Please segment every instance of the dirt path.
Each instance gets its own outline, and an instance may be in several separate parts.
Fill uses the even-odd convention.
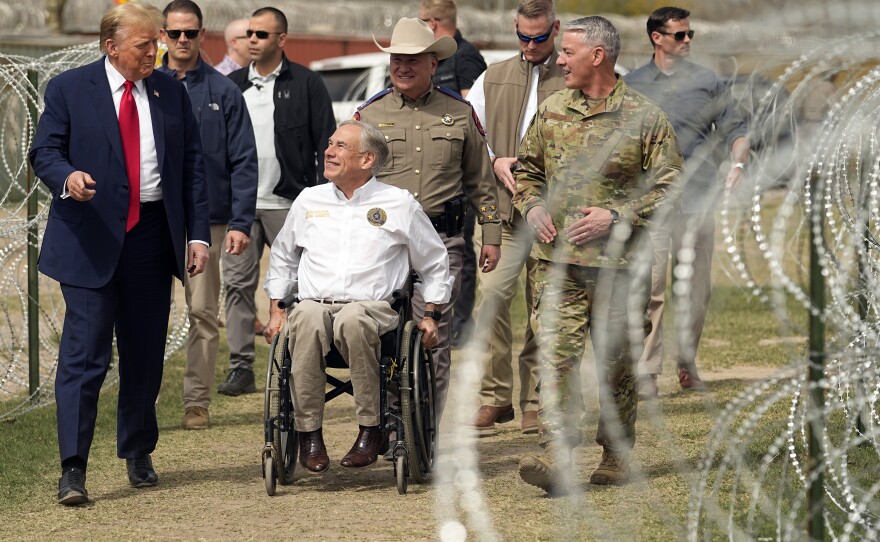
[[[723,398],[731,396],[748,380],[759,379],[775,372],[765,368],[745,368],[703,375],[712,384],[709,394],[680,393],[671,375],[661,377],[661,401],[641,409],[635,458],[640,481],[621,488],[600,488],[584,485],[582,493],[553,500],[518,479],[517,466],[520,455],[537,449],[535,437],[519,433],[519,412],[515,422],[501,426],[498,436],[475,440],[454,422],[468,417],[477,406],[460,397],[476,397],[469,390],[470,367],[457,352],[452,390],[460,390],[459,396],[451,396],[443,428],[444,464],[475,464],[479,470],[452,472],[452,482],[431,486],[411,485],[409,495],[398,495],[390,463],[384,461],[363,470],[344,469],[338,463],[357,434],[350,397],[331,401],[326,410],[325,435],[332,463],[328,473],[312,476],[299,467],[294,486],[280,486],[276,497],[267,497],[260,473],[260,452],[262,448],[262,393],[238,398],[218,397],[212,406],[213,427],[208,431],[189,432],[178,429],[179,407],[172,405],[160,410],[161,438],[153,459],[161,480],[159,487],[137,491],[129,487],[112,439],[95,440],[87,484],[94,503],[76,510],[53,503],[57,472],[49,467],[33,497],[14,516],[0,515],[0,540],[45,540],[51,536],[72,540],[433,540],[465,540],[455,535],[467,532],[467,540],[629,539],[650,540],[678,539],[684,536],[691,472]],[[602,450],[589,443],[576,452],[577,479],[585,483]],[[590,437],[595,425],[588,425],[586,433]]]

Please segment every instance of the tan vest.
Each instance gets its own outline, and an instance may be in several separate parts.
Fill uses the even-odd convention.
[[[489,66],[484,77],[485,108],[487,139],[494,154],[499,157],[508,157],[517,156],[520,143],[520,126],[529,123],[531,119],[524,119],[528,98],[527,92],[531,85],[533,65],[518,55],[509,59]],[[561,68],[555,64],[558,54],[554,50],[548,62],[539,66],[538,105],[555,92],[565,88],[564,78]],[[511,204],[511,193],[498,181],[498,215],[502,220],[511,221],[517,212]]]

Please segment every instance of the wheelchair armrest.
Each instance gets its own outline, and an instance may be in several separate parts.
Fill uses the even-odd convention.
[[[295,303],[299,301],[297,295],[292,293],[280,300],[278,306],[282,309],[288,309],[293,307]]]

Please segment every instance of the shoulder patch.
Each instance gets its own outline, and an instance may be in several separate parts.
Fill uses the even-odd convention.
[[[364,108],[376,101],[384,97],[393,91],[391,89],[390,87],[379,92],[370,98],[357,108],[357,111],[361,111]],[[356,113],[356,120],[360,120],[358,114]]]
[[[485,129],[483,128],[476,112],[472,107],[471,109],[472,117],[477,128],[481,135],[484,137],[487,135]]]

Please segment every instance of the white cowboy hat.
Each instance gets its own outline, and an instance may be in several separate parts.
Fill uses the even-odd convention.
[[[382,47],[373,35],[374,42],[378,48],[384,52],[395,54],[419,54],[425,52],[434,52],[440,61],[450,57],[455,53],[457,46],[453,37],[445,36],[435,40],[433,32],[426,23],[417,18],[404,18],[400,19],[394,28],[389,47]]]

